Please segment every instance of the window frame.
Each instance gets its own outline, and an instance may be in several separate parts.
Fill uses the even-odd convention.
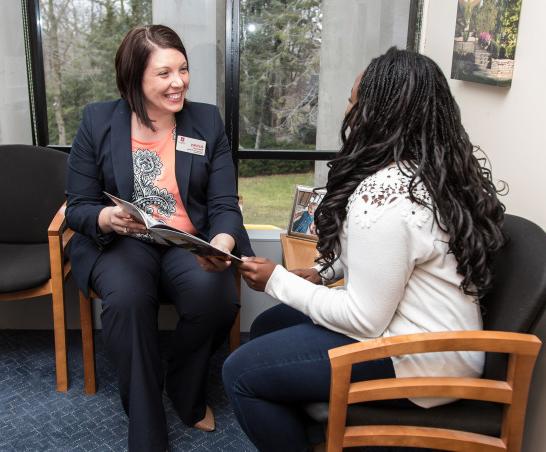
[[[49,136],[47,116],[47,107],[45,77],[45,72],[40,21],[39,0],[21,0],[25,43],[25,49],[27,61],[27,74],[32,132],[33,144],[44,147],[48,146]]]

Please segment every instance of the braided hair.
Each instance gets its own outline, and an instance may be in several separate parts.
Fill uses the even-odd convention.
[[[441,69],[429,57],[392,47],[383,55],[373,60],[363,74],[358,88],[357,101],[346,115],[341,128],[342,149],[328,165],[330,169],[326,187],[327,193],[315,213],[318,241],[319,261],[327,270],[341,253],[339,234],[346,215],[348,198],[365,178],[395,162],[403,173],[410,176],[409,193],[411,201],[424,205],[424,201],[414,196],[414,189],[419,181],[423,182],[433,201],[430,208],[439,227],[449,235],[449,248],[457,260],[457,272],[463,276],[461,287],[465,293],[480,296],[491,286],[492,277],[491,264],[492,257],[506,241],[501,229],[504,216],[504,206],[496,196],[507,188],[503,182],[500,191],[496,188],[485,156],[477,156],[478,147],[473,146],[461,122],[460,112]]]

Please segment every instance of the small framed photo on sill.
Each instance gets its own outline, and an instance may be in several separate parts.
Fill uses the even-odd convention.
[[[316,234],[316,229],[314,221],[314,214],[318,205],[320,204],[326,192],[324,189],[317,190],[312,187],[298,185],[295,192],[294,201],[287,234],[291,236],[303,238],[309,240],[316,241],[318,238]]]

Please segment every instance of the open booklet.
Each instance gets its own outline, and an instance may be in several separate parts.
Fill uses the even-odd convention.
[[[156,220],[141,209],[133,204],[108,193],[104,192],[107,197],[111,199],[113,203],[122,208],[125,212],[133,217],[134,221],[145,225],[148,230],[146,234],[134,234],[138,238],[140,237],[146,240],[150,240],[155,243],[168,246],[175,246],[183,248],[197,255],[207,257],[214,257],[226,260],[231,260],[235,263],[243,262],[240,258],[230,253],[221,250],[213,246],[209,243],[189,233],[185,232],[164,224]]]

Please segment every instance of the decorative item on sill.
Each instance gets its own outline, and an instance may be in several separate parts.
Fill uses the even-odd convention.
[[[317,189],[310,187],[299,185],[296,188],[291,216],[289,222],[287,234],[293,236],[315,241],[318,239],[315,228],[314,217],[315,210],[322,200],[326,192],[322,189]]]

